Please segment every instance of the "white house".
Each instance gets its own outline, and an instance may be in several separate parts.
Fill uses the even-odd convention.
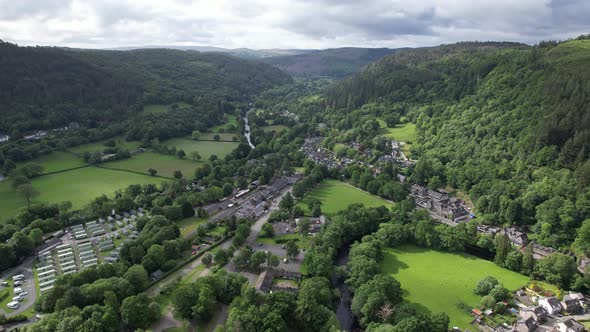
[[[548,314],[553,315],[558,313],[561,312],[562,308],[560,301],[557,298],[553,297],[549,297],[545,298],[540,298],[538,304],[546,310]]]
[[[559,322],[555,325],[557,331],[562,332],[581,332],[586,331],[585,327],[581,324],[571,318],[567,318]]]

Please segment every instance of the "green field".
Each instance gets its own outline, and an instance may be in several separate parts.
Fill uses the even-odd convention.
[[[164,141],[163,143],[169,146],[173,146],[179,149],[183,149],[188,157],[192,151],[197,151],[201,155],[203,160],[207,160],[212,155],[217,155],[217,157],[222,158],[234,150],[238,145],[238,143],[230,142],[221,142],[203,141],[199,141],[183,138],[175,138],[168,140]]]
[[[393,128],[386,127],[384,122],[380,119],[379,121],[382,126],[383,133],[386,137],[394,139],[398,141],[407,142],[414,142],[416,135],[416,125],[412,123],[408,122],[401,124],[397,125]]]
[[[74,147],[68,148],[67,150],[74,153],[81,154],[88,152],[90,153],[98,151],[102,151],[107,147],[103,144],[108,140],[104,140],[98,142],[85,144]],[[121,138],[114,138],[116,146],[128,150],[134,150],[139,148],[142,142],[136,141],[126,141]]]
[[[32,180],[32,185],[40,192],[40,196],[34,200],[37,202],[42,202],[57,203],[61,201],[68,200],[72,202],[74,208],[80,208],[95,198],[102,194],[112,195],[116,190],[124,188],[132,184],[145,184],[152,183],[159,184],[164,180],[160,178],[143,175],[122,171],[117,171],[94,167],[87,167],[60,173],[42,176]],[[0,211],[2,211],[2,221],[14,215],[20,207],[26,206],[25,201],[17,194],[10,181],[0,182]]]
[[[389,208],[393,206],[393,203],[351,186],[343,182],[335,180],[325,180],[319,184],[316,188],[307,194],[305,196],[298,204],[308,215],[311,212],[306,204],[312,199],[319,199],[322,203],[321,208],[323,213],[333,213],[347,208],[350,204],[357,203],[361,203],[366,207],[372,207],[385,206]]]
[[[84,161],[79,157],[71,153],[59,151],[54,151],[52,153],[38,157],[36,159],[25,162],[18,163],[17,166],[19,168],[25,165],[35,163],[43,166],[43,173],[49,173],[73,168],[78,167],[85,165]]]
[[[108,162],[101,165],[105,167],[128,170],[148,174],[148,169],[152,168],[158,171],[157,175],[168,177],[173,177],[174,171],[179,170],[186,176],[192,176],[196,168],[197,168],[204,162],[199,162],[188,159],[180,159],[175,156],[162,154],[153,152],[143,152],[132,156],[131,158]]]
[[[183,237],[185,237],[195,231],[201,225],[206,223],[208,219],[197,218],[199,217],[193,216],[195,217],[186,218],[176,222],[176,223],[180,230],[182,238]]]
[[[200,140],[214,140],[214,135],[219,135],[220,139],[220,141],[224,141],[233,142],[233,138],[239,138],[239,134],[235,133],[216,133],[210,132],[212,133],[201,133],[200,138]]]
[[[165,105],[159,104],[152,104],[148,105],[144,105],[143,113],[148,114],[155,114],[164,113],[170,111],[171,109],[172,104]],[[189,107],[190,105],[184,102],[178,102],[177,105],[181,108]]]
[[[223,128],[225,132],[226,131],[227,131],[229,126],[233,124],[234,128],[238,129],[238,124],[236,116],[232,115],[228,115],[227,118],[227,122],[223,124],[210,128],[211,132],[219,132],[219,130]]]
[[[287,129],[288,127],[284,125],[270,125],[268,126],[264,126],[260,128],[262,128],[264,132],[270,132],[274,131],[277,133],[281,132],[283,130]]]
[[[446,312],[450,318],[450,326],[457,326],[463,329],[469,328],[471,319],[470,312],[481,301],[481,297],[472,292],[479,280],[489,275],[494,276],[507,288],[511,290],[516,290],[527,283],[528,277],[512,271],[498,267],[492,262],[469,255],[443,252],[410,246],[404,246],[400,248],[385,250],[385,257],[381,265],[383,272],[390,274],[400,282],[403,290],[405,300],[418,305],[423,310],[433,312]]]

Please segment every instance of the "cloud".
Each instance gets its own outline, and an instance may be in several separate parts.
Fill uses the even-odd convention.
[[[544,39],[564,39],[590,32],[590,0],[367,0],[363,1],[353,0],[175,0],[171,1],[149,0],[0,0],[0,39],[27,45],[55,45],[77,47],[103,48],[124,46],[175,45],[209,45],[233,48],[239,47],[262,48],[325,48],[345,46],[387,47],[422,46],[466,40],[503,40],[535,43]]]

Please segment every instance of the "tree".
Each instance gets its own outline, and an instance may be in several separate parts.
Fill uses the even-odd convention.
[[[39,191],[34,188],[31,184],[23,184],[18,187],[17,190],[18,193],[23,196],[23,197],[27,203],[29,211],[31,208],[32,200],[40,195]]]
[[[191,137],[194,140],[199,140],[199,139],[201,135],[200,131],[196,130],[192,132]]]
[[[33,249],[34,245],[30,238],[20,231],[13,234],[8,243],[14,248],[14,251],[17,257],[24,257],[29,255]]]
[[[260,270],[261,266],[266,260],[267,256],[265,252],[261,251],[255,251],[250,258],[250,268],[254,270]]]
[[[179,170],[175,170],[173,174],[174,178],[177,179],[181,179],[183,176],[182,172]]]
[[[180,159],[184,159],[186,156],[186,154],[184,150],[183,149],[179,149],[178,151],[177,149],[176,156]]]
[[[63,201],[58,204],[58,219],[61,220],[61,218],[63,215],[64,214],[72,208],[72,204],[71,201]]]
[[[261,229],[261,236],[263,237],[267,237],[269,238],[274,236],[274,230],[273,225],[269,223],[264,223]]]
[[[533,254],[533,248],[532,244],[529,244],[526,248],[522,260],[522,270],[523,274],[528,275],[529,275],[534,271],[535,263],[535,262]]]
[[[230,257],[228,252],[226,250],[220,249],[215,253],[214,260],[214,261],[217,265],[222,266],[226,265],[229,260]]]
[[[149,272],[153,272],[159,269],[164,263],[166,258],[164,249],[161,245],[157,244],[153,244],[148,250],[146,254],[142,259],[142,264],[145,269]]]
[[[299,234],[301,234],[305,239],[309,233],[311,224],[310,223],[309,219],[305,218],[299,222],[298,228]]]
[[[291,211],[294,205],[294,201],[292,195],[288,192],[287,192],[280,202],[279,205],[280,208],[286,210]]]
[[[136,296],[129,297],[123,300],[121,307],[121,319],[125,325],[135,328],[146,328],[160,317],[160,311],[159,306],[152,306],[148,297],[145,293],[143,293]]]
[[[478,282],[474,291],[476,294],[481,295],[485,295],[489,294],[492,289],[497,285],[499,285],[499,282],[495,277],[491,276],[486,276]]]
[[[192,151],[190,154],[190,158],[194,161],[198,161],[201,160],[202,156],[196,151]]]
[[[508,255],[512,250],[512,245],[507,235],[498,233],[495,237],[496,253],[494,261],[498,266],[505,266],[505,262]]]
[[[149,167],[148,172],[151,176],[155,176],[156,175],[158,171],[156,169],[150,168]]]
[[[320,204],[314,204],[312,208],[312,209],[311,213],[312,217],[317,217],[321,216],[322,213],[321,206]]]
[[[268,267],[277,268],[280,264],[280,258],[270,253],[267,256],[267,265]]]
[[[216,141],[220,141],[220,135],[219,134],[215,134],[213,137],[214,140]]]
[[[234,189],[233,185],[230,183],[225,183],[222,188],[223,192],[223,196],[226,197],[231,195]]]
[[[285,247],[287,255],[288,256],[291,258],[294,258],[298,256],[299,252],[299,248],[297,244],[293,241],[291,240],[286,243],[286,247]]]
[[[182,204],[182,214],[184,218],[188,218],[193,216],[195,215],[195,211],[192,206],[190,202],[187,201]]]
[[[27,177],[23,175],[17,175],[15,176],[14,176],[12,184],[14,188],[18,188],[20,185],[29,184],[30,184],[30,179]]]
[[[31,241],[35,246],[41,244],[43,239],[43,232],[42,230],[38,228],[33,228],[29,233],[29,237],[31,240]]]
[[[210,252],[206,252],[202,257],[201,259],[203,264],[204,264],[208,267],[210,267],[213,261],[213,256]]]
[[[142,265],[137,264],[130,267],[124,275],[123,277],[135,288],[135,292],[139,292],[143,290],[147,286],[149,282],[148,273]]]
[[[253,253],[252,249],[248,247],[243,247],[238,253],[235,257],[233,261],[235,265],[238,270],[243,270],[251,266],[250,263],[251,258],[253,254]]]
[[[572,257],[561,253],[553,253],[536,262],[535,273],[550,283],[557,285],[560,288],[568,289],[577,273],[577,265]]]
[[[505,267],[510,270],[520,272],[522,268],[523,254],[518,251],[511,251],[508,255],[505,262]]]

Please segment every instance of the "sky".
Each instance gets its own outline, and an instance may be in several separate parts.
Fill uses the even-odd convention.
[[[348,46],[365,47],[406,47],[429,46],[460,41],[513,41],[531,44],[550,39],[562,40],[590,33],[590,0],[305,0],[67,0],[0,0],[0,39],[24,45],[50,45],[89,48],[105,48],[137,46],[179,46],[200,45],[234,48],[246,47],[257,49],[281,48],[320,49]]]

